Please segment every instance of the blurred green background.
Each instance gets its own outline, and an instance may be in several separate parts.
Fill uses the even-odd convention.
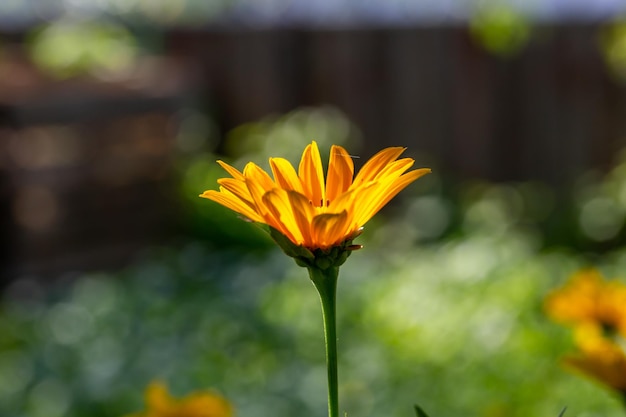
[[[279,251],[261,229],[198,195],[225,175],[214,160],[222,158],[240,169],[250,160],[266,168],[268,156],[283,156],[296,163],[306,144],[315,139],[326,156],[332,143],[347,147],[358,167],[382,146],[408,146],[407,155],[435,172],[410,186],[369,224],[357,243],[365,245],[341,269],[338,305],[341,409],[351,416],[411,416],[416,402],[433,416],[556,416],[567,406],[566,416],[610,417],[624,414],[620,400],[598,384],[563,370],[559,358],[574,349],[568,330],[549,322],[542,309],[543,297],[581,267],[596,266],[608,277],[626,276],[626,158],[621,150],[626,144],[626,30],[608,1],[577,7],[554,0],[535,10],[512,2],[442,2],[439,8],[420,2],[369,2],[369,8],[342,1],[344,13],[334,13],[330,2],[307,8],[300,2],[178,2],[60,2],[54,6],[0,6],[0,164],[2,288],[0,306],[0,415],[8,417],[117,417],[143,408],[143,389],[154,379],[166,380],[175,396],[211,386],[232,401],[239,417],[326,415],[324,350],[319,300],[305,272]]]

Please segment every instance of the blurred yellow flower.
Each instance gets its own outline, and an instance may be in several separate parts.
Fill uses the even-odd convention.
[[[223,162],[217,161],[232,177],[219,179],[220,191],[209,190],[200,195],[231,209],[252,221],[268,225],[280,232],[294,244],[311,250],[335,247],[354,237],[363,225],[405,187],[431,170],[426,168],[406,172],[415,162],[410,158],[397,159],[406,148],[392,147],[384,149],[367,161],[353,180],[354,168],[352,158],[342,146],[332,145],[326,178],[324,176],[320,153],[316,142],[312,142],[303,152],[298,171],[284,158],[269,158],[273,179],[263,169],[251,162],[247,164],[242,172]]]
[[[549,316],[556,321],[580,328],[577,333],[583,332],[587,334],[595,333],[609,337],[620,335],[626,337],[626,285],[616,280],[606,281],[597,270],[584,270],[575,274],[565,286],[557,290],[548,296],[545,303],[545,307]],[[580,337],[576,336],[579,342]]]
[[[201,391],[193,393],[181,399],[177,399],[171,396],[166,386],[160,382],[153,382],[147,388],[145,394],[146,410],[142,412],[129,415],[125,417],[232,417],[234,413],[231,405],[223,398],[209,391]]]
[[[545,307],[548,314],[555,320],[573,327],[575,342],[579,351],[575,354],[566,356],[564,362],[570,368],[578,371],[626,395],[626,355],[622,346],[626,332],[626,285],[616,280],[606,281],[598,271],[589,269],[581,271],[573,275],[565,286],[555,291],[546,298]]]

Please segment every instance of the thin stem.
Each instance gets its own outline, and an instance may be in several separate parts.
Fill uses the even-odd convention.
[[[332,267],[325,270],[310,267],[308,269],[310,277],[314,284],[319,294],[321,300],[326,350],[326,356],[328,380],[328,399],[329,417],[339,417],[338,384],[337,359],[336,307],[336,292],[338,273],[339,267]]]

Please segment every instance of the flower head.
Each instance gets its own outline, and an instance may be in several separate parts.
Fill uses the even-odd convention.
[[[242,172],[223,162],[217,161],[232,177],[219,179],[220,191],[208,190],[201,195],[231,209],[252,221],[268,225],[284,236],[294,245],[311,251],[328,249],[339,246],[355,237],[363,225],[403,189],[418,178],[430,172],[429,168],[408,171],[415,161],[410,158],[398,159],[405,148],[393,147],[384,149],[371,158],[354,177],[354,167],[352,158],[342,146],[332,146],[326,177],[324,174],[319,150],[315,141],[305,148],[297,171],[288,161],[282,158],[269,158],[273,178],[257,165],[251,162],[246,165]]]
[[[566,285],[549,295],[545,304],[547,313],[556,321],[568,324],[574,327],[584,327],[586,332],[607,333],[607,337],[618,333],[626,337],[626,285],[616,280],[606,281],[597,270],[583,270],[574,275]]]
[[[556,321],[569,325],[573,328],[574,340],[579,352],[565,357],[564,361],[567,366],[608,386],[626,396],[626,355],[623,348],[626,334],[626,285],[616,280],[608,281],[596,270],[584,270],[575,274],[565,286],[555,291],[547,297],[545,304],[547,313]]]
[[[159,382],[153,382],[147,388],[145,394],[145,400],[147,408],[145,411],[127,416],[128,417],[233,417],[233,411],[232,406],[223,398],[209,391],[201,391],[193,393],[181,399],[176,399],[170,395],[166,386]]]

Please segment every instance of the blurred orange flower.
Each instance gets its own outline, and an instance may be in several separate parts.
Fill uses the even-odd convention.
[[[608,281],[596,270],[589,269],[576,273],[564,287],[557,290],[548,296],[545,303],[545,307],[549,316],[556,321],[576,327],[583,326],[586,333],[595,332],[610,336],[618,334],[626,337],[626,285],[616,280]]]
[[[616,280],[606,281],[598,271],[589,269],[574,274],[566,285],[550,294],[546,299],[545,306],[547,313],[556,321],[572,326],[578,352],[564,357],[564,362],[568,367],[594,379],[626,396],[626,355],[622,346],[626,332],[626,285]]]
[[[311,250],[335,247],[354,237],[361,227],[405,187],[431,170],[426,168],[406,172],[415,162],[410,158],[397,159],[406,148],[392,147],[384,149],[367,161],[353,180],[354,168],[352,158],[342,146],[333,145],[325,179],[319,150],[316,142],[312,142],[303,152],[298,171],[284,158],[269,158],[273,179],[263,169],[251,162],[247,164],[242,172],[223,162],[217,161],[232,177],[219,179],[220,191],[209,190],[200,195],[231,209],[252,221],[268,225],[280,232],[294,244]]]
[[[232,406],[223,398],[210,391],[201,391],[193,393],[181,399],[177,399],[171,396],[166,386],[160,382],[153,382],[147,388],[145,394],[145,399],[147,410],[126,416],[127,417],[231,417],[234,415]]]

